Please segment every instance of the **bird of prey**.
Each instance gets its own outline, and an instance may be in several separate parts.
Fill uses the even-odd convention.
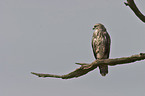
[[[110,37],[106,30],[106,29],[103,24],[97,23],[99,24],[95,24],[93,30],[95,30],[92,37],[92,47],[94,55],[96,59],[105,59],[109,58],[110,48],[110,46],[111,42]],[[100,65],[100,67],[99,65],[100,73],[103,77],[104,76],[108,73],[108,65]]]

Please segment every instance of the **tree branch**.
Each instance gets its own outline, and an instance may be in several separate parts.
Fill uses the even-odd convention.
[[[96,66],[103,65],[108,65],[112,66],[124,64],[131,63],[137,61],[144,60],[145,58],[145,53],[141,53],[137,55],[133,55],[129,57],[125,57],[112,59],[102,59],[96,60],[90,64],[84,63],[75,63],[81,65],[81,66],[82,67],[78,68],[72,72],[65,75],[61,75],[45,74],[30,72],[33,74],[39,77],[52,77],[57,78],[68,79],[76,77],[79,77],[86,74],[91,71],[95,69],[96,68],[98,67]]]
[[[125,5],[128,6],[129,6],[139,19],[145,23],[145,16],[140,12],[135,3],[134,0],[127,0],[127,3],[124,2]]]

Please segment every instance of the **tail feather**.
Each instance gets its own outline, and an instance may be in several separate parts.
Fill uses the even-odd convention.
[[[103,77],[104,76],[107,74],[108,74],[108,66],[106,65],[101,65],[100,67],[99,65],[100,73]]]

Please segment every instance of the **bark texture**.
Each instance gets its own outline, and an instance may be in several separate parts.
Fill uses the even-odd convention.
[[[118,65],[129,64],[127,63],[133,64],[132,62],[143,60],[145,59],[145,53],[141,53],[137,55],[133,55],[129,57],[125,57],[112,59],[104,59],[96,60],[90,64],[84,63],[75,63],[82,66],[78,68],[72,72],[69,73],[65,75],[61,75],[47,74],[40,73],[30,72],[33,74],[39,77],[52,77],[57,78],[68,79],[76,77],[79,77],[86,74],[91,71],[95,69],[96,68],[98,67],[96,66],[103,65],[108,65],[113,66]]]

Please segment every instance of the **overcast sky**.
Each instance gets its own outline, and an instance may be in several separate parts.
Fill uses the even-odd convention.
[[[130,8],[124,5],[124,1],[120,0],[0,0],[0,68],[0,74],[1,78],[0,87],[0,96],[145,96],[145,61],[136,62],[132,64],[109,67],[109,74],[104,77],[101,76],[98,69],[93,70],[86,75],[81,77],[68,80],[57,79],[53,78],[39,78],[29,73],[31,72],[50,73],[62,75],[72,71],[79,67],[79,65],[75,65],[75,62],[82,62],[87,63],[95,61],[93,54],[91,46],[91,40],[93,32],[92,27],[97,23],[103,23],[111,37],[111,47],[110,58],[116,58],[118,57],[129,56],[143,52],[145,52],[145,24],[140,21],[134,14]],[[137,3],[140,9],[145,13],[145,8],[143,5],[145,1],[139,0]]]

